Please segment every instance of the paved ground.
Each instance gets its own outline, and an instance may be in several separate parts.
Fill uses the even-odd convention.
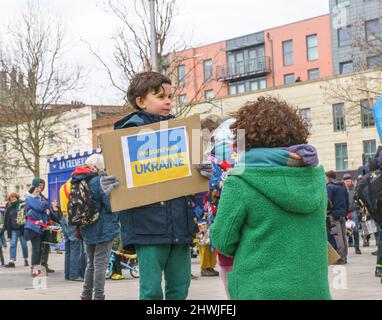
[[[53,274],[49,275],[46,282],[46,289],[33,289],[33,284],[29,268],[22,266],[21,250],[19,250],[15,269],[0,268],[0,300],[19,299],[25,300],[34,299],[42,300],[57,299],[64,300],[73,299],[77,300],[80,295],[83,283],[67,281],[64,280],[63,269],[64,255],[53,253],[50,256],[50,266],[57,271]],[[354,255],[354,248],[349,248],[349,253],[348,264],[345,266],[330,266],[329,273],[332,295],[335,300],[351,300],[364,299],[377,300],[382,299],[382,285],[379,280],[374,275],[376,257],[371,255],[372,251],[376,250],[375,245],[367,248],[362,248],[363,255]],[[201,277],[192,281],[188,299],[193,300],[224,300],[225,296],[224,289],[219,277]],[[126,299],[130,300],[138,298],[138,290],[139,280],[133,278],[126,271],[124,280],[117,281],[109,280],[106,281],[105,292],[108,299]],[[198,259],[193,259],[192,266],[193,274],[200,276],[199,263]],[[5,253],[6,261],[8,261],[8,256],[9,250],[7,249]]]

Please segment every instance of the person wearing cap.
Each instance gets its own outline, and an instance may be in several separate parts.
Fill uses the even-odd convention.
[[[346,264],[348,251],[346,231],[346,217],[349,211],[349,199],[348,192],[345,185],[343,180],[337,180],[337,174],[333,171],[326,172],[327,184],[326,186],[327,188],[328,199],[331,201],[332,205],[329,215],[331,219],[331,224],[333,225],[332,232],[334,236],[338,252],[341,258],[336,264]]]
[[[48,262],[50,251],[50,244],[48,243],[44,243],[44,241],[41,245],[41,266],[43,266],[44,267],[46,272],[49,273],[53,273],[56,271],[48,267]],[[37,177],[33,179],[32,184],[33,187],[39,187],[40,191],[40,196],[44,201],[48,202],[48,200],[43,194],[43,192],[45,188],[45,180],[42,179],[38,177]],[[55,221],[53,222],[59,223],[55,215],[49,215],[47,220]]]
[[[105,275],[109,259],[114,238],[118,236],[120,232],[118,214],[112,213],[109,196],[101,189],[99,173],[104,171],[104,163],[102,155],[98,154],[93,154],[85,161],[85,165],[76,168],[72,175],[72,184],[81,180],[86,180],[90,190],[91,196],[100,213],[98,220],[94,223],[89,225],[84,225],[79,228],[84,242],[87,256],[88,257],[84,280],[83,291],[81,295],[81,300],[105,300],[104,290],[105,280]]]
[[[25,209],[27,220],[26,218],[24,229],[24,236],[27,241],[31,241],[32,247],[32,256],[31,260],[32,268],[32,276],[35,277],[41,274],[42,241],[42,236],[43,232],[46,227],[48,221],[49,209],[48,211],[49,206],[47,201],[41,196],[41,189],[35,178],[32,183],[32,187],[29,189],[29,193],[25,201]]]
[[[354,243],[355,253],[359,255],[362,254],[360,250],[359,243],[359,235],[360,221],[359,214],[354,196],[355,196],[355,193],[354,182],[351,175],[346,173],[343,177],[344,183],[347,189],[349,198],[349,218],[355,223],[355,227],[353,231],[353,236],[349,236],[349,245],[353,244],[352,243],[353,237],[354,235]]]

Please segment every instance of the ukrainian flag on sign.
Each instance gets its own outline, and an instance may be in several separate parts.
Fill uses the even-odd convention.
[[[186,177],[191,176],[187,133],[185,127],[179,127],[164,130],[121,137],[127,183],[127,188],[133,188]]]

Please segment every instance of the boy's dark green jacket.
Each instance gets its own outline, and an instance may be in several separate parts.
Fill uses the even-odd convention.
[[[172,200],[160,202],[144,206],[122,211],[119,214],[121,229],[121,239],[124,247],[129,247],[133,245],[173,244],[191,244],[196,228],[193,218],[192,202],[190,198],[186,197],[181,197]],[[118,129],[141,126],[161,121],[166,121],[175,117],[171,115],[167,116],[154,115],[143,111],[138,111],[127,116],[114,124],[114,129]],[[146,197],[151,197],[148,193]]]

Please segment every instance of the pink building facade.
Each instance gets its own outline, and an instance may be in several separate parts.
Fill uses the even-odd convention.
[[[175,76],[177,104],[212,100],[214,98],[254,91],[300,81],[313,80],[328,76],[333,75],[331,41],[330,16],[325,15],[309,19],[227,40],[175,53],[169,57],[171,66],[171,60],[176,69]]]
[[[303,81],[325,77],[333,75],[331,39],[330,16],[325,15],[266,30],[264,31],[265,35],[265,53],[271,57],[272,65],[271,67],[273,72],[267,76],[268,87],[277,86],[294,82],[299,78]]]

